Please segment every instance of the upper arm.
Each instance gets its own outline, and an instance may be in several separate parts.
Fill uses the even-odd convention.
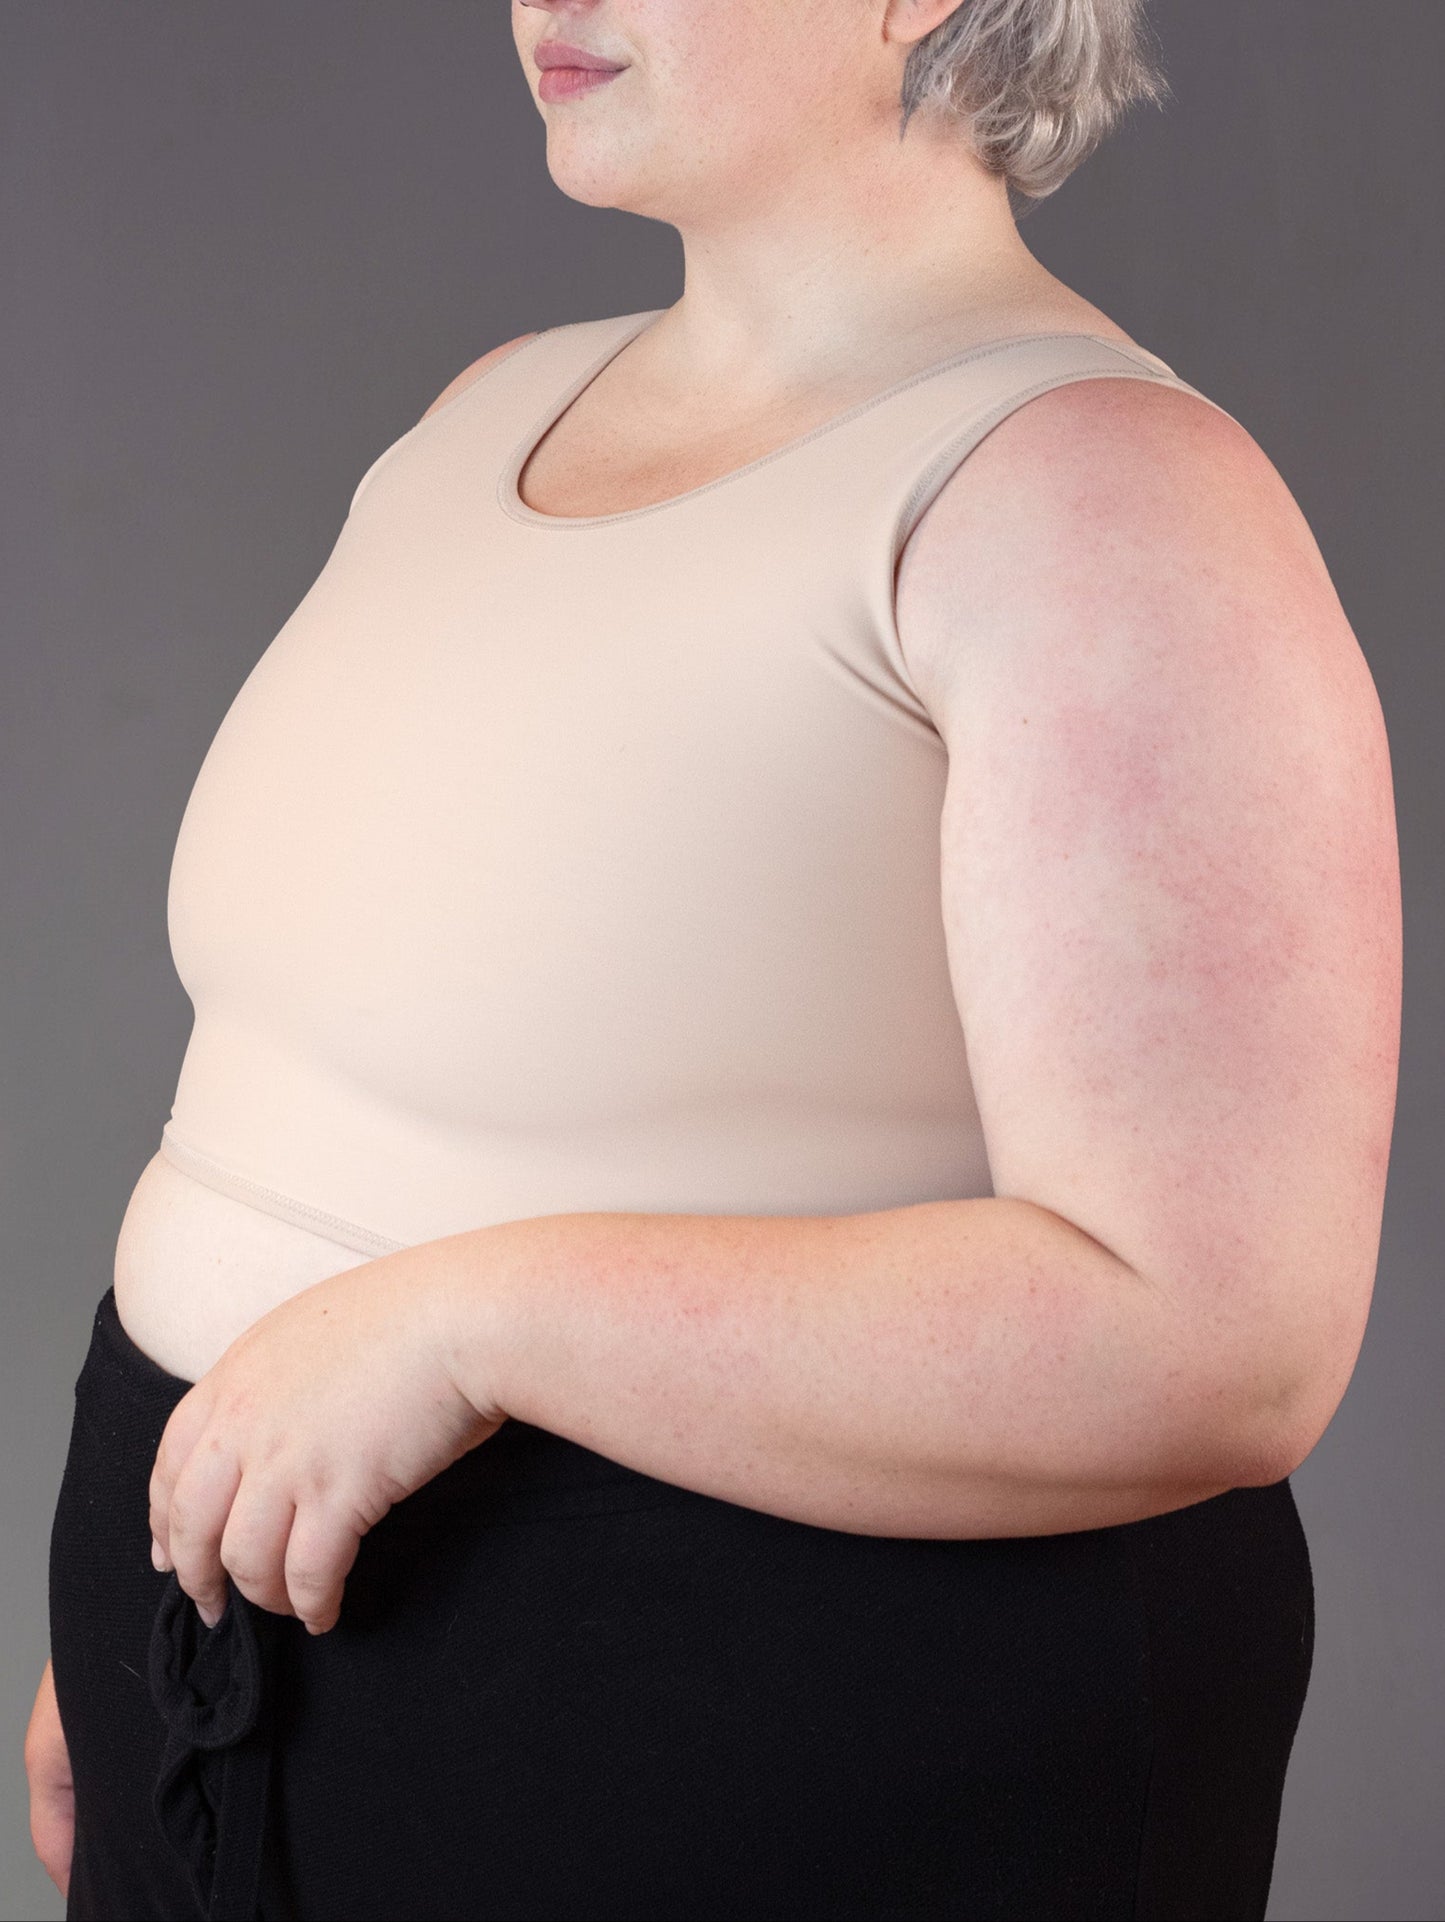
[[[537,336],[535,331],[515,337],[483,354],[454,378],[429,406],[422,418],[427,418],[466,388],[492,364],[529,340]]]
[[[941,828],[941,888],[948,957],[997,1193],[1026,1198],[1067,1218],[1176,1298],[1214,1380],[1287,1410],[1285,1453],[1306,1454],[1334,1412],[1356,1358],[1373,1285],[1396,1088],[1401,960],[1398,860],[1387,737],[1373,681],[1304,519],[1276,471],[1243,428],[1193,396],[1132,381],[1096,380],[1050,390],[1006,417],[948,481],[906,547],[897,598],[900,640],[950,757]]]

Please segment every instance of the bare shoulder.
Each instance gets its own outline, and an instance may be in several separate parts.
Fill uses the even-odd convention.
[[[492,365],[536,336],[538,329],[505,342],[483,354],[454,378],[432,403],[422,418],[434,413],[469,386]]]
[[[951,474],[907,542],[898,575],[897,616],[903,651],[924,699],[943,706],[960,675],[977,691],[977,674],[1053,674],[1061,648],[1077,663],[1080,647],[1112,634],[1117,648],[1139,650],[1138,667],[1172,649],[1186,674],[1214,665],[1239,672],[1249,651],[1303,650],[1356,659],[1354,675],[1369,677],[1314,536],[1282,477],[1250,433],[1219,409],[1177,387],[1133,379],[1092,379],[1051,388],[1007,415]]]

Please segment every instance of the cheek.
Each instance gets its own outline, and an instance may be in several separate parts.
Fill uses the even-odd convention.
[[[828,62],[819,60],[819,49],[829,45],[818,5],[796,0],[647,0],[647,13],[666,17],[648,48],[647,64],[656,80],[659,98],[667,98],[669,117],[730,149],[772,145],[772,135],[805,115],[809,93],[832,90],[823,75]],[[822,0],[821,13],[833,17],[839,0]]]

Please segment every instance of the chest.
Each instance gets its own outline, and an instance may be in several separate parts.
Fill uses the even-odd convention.
[[[561,519],[633,512],[708,485],[800,441],[876,391],[877,383],[858,382],[811,391],[765,407],[720,403],[708,407],[665,404],[640,392],[602,391],[601,379],[575,400],[532,447],[518,475],[517,491],[525,507]]]

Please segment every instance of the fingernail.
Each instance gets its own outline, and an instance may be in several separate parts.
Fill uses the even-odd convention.
[[[159,1572],[167,1572],[170,1567],[170,1563],[158,1541],[153,1538],[151,1546],[151,1557],[154,1568]]]
[[[198,1604],[198,1612],[203,1623],[208,1629],[214,1628],[219,1618],[220,1611],[213,1611]]]

